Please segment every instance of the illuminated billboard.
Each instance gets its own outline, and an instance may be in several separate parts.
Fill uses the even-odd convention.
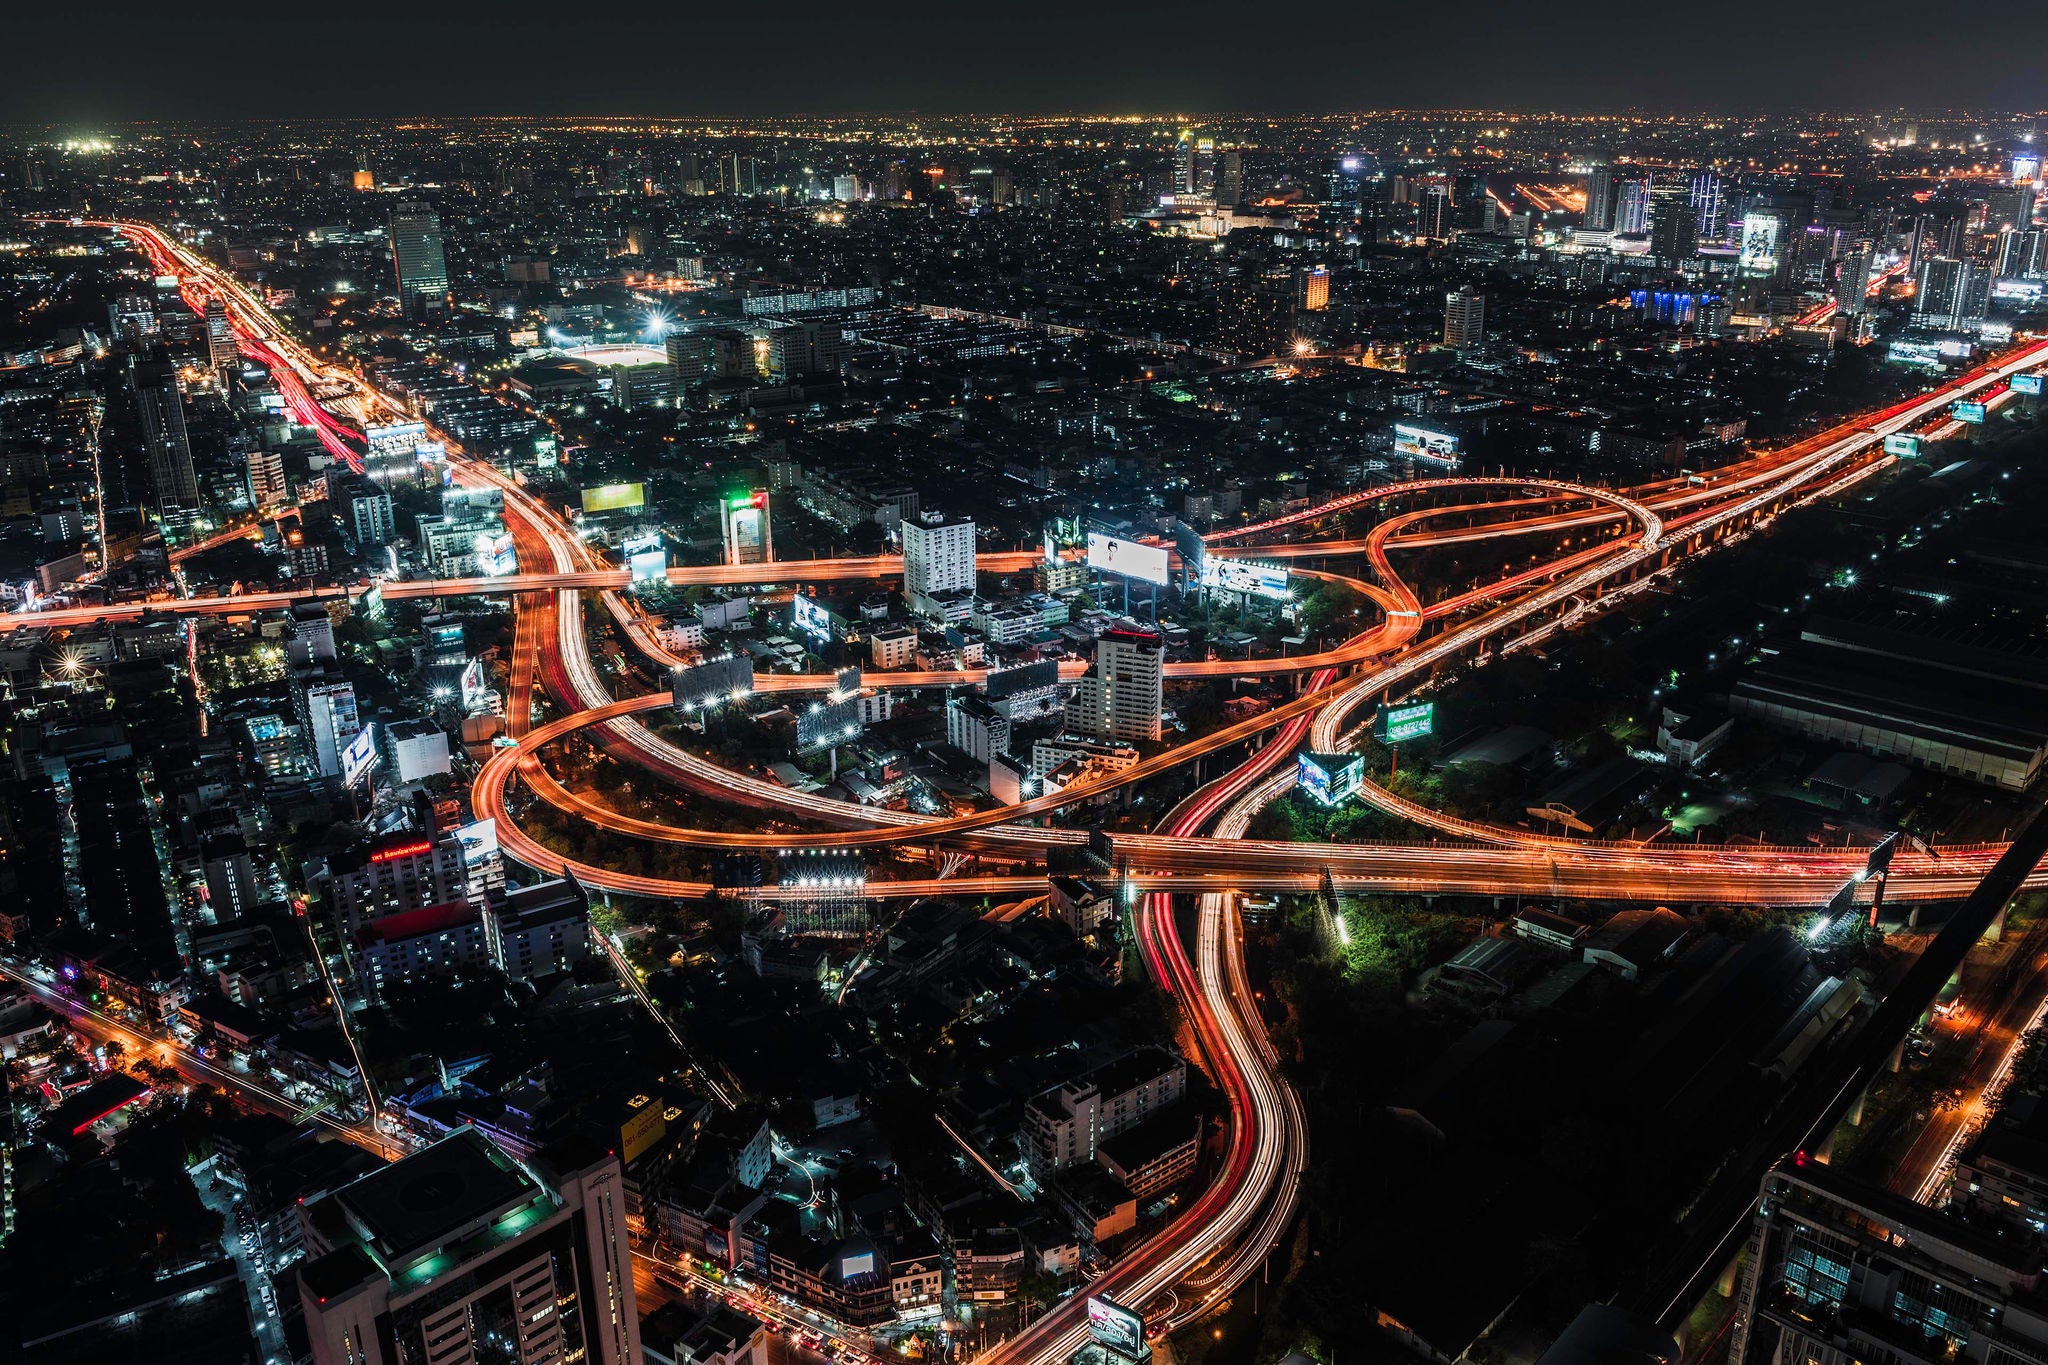
[[[639,508],[644,505],[644,485],[638,482],[605,485],[581,490],[581,509],[587,514]]]
[[[1754,274],[1770,274],[1776,271],[1779,259],[1780,220],[1773,214],[1748,214],[1743,218],[1738,263],[1743,272]]]
[[[1917,457],[1921,454],[1922,439],[1919,435],[1908,433],[1895,433],[1884,437],[1883,448],[1885,454],[1904,457]]]
[[[478,574],[486,576],[504,576],[517,573],[516,556],[513,539],[509,532],[480,533],[474,538],[473,546]]]
[[[1145,1354],[1145,1322],[1139,1314],[1103,1296],[1090,1296],[1086,1302],[1089,1337],[1109,1350],[1129,1359],[1137,1359]]]
[[[2014,375],[2010,381],[2010,388],[2015,394],[2039,396],[2043,394],[2043,375],[2039,373]]]
[[[366,452],[364,459],[364,472],[378,482],[411,481],[418,479],[421,448],[429,444],[426,425],[422,422],[402,422],[365,427]]]
[[[1163,586],[1168,582],[1168,555],[1164,549],[1091,531],[1087,538],[1087,563],[1090,568]]]
[[[1303,752],[1297,756],[1296,782],[1306,794],[1323,806],[1334,807],[1357,793],[1363,783],[1363,756],[1353,754],[1318,754]]]
[[[1206,587],[1276,600],[1285,599],[1289,594],[1290,575],[1286,569],[1275,566],[1219,558],[1208,560],[1201,580]]]
[[[858,737],[861,731],[861,699],[854,697],[831,703],[815,703],[797,717],[797,744],[800,749],[811,749],[836,745]]]
[[[743,654],[732,654],[686,667],[676,669],[672,677],[672,695],[675,706],[687,712],[742,699],[752,691],[754,679],[751,659]]]
[[[627,537],[621,541],[622,556],[633,583],[652,581],[665,581],[667,569],[665,549],[662,535],[658,532],[649,532],[638,536]]]
[[[791,623],[794,629],[819,640],[829,641],[836,636],[832,613],[815,598],[799,593],[792,597],[792,610]]]
[[[1396,424],[1393,429],[1394,437],[1393,449],[1396,454],[1454,465],[1459,463],[1461,442],[1459,436],[1407,424]]]
[[[1434,703],[1426,701],[1394,705],[1382,703],[1377,709],[1372,733],[1381,743],[1394,744],[1426,737],[1434,731]]]
[[[1989,293],[1992,301],[2028,306],[2038,305],[2048,293],[2048,285],[2037,279],[2002,278],[1992,282]]]
[[[1951,416],[1956,421],[1969,424],[1981,424],[1985,421],[1987,409],[1983,402],[1967,400],[1958,400],[1952,405]]]
[[[364,726],[347,745],[342,754],[342,779],[345,787],[352,787],[370,772],[377,760],[375,725],[371,723]]]

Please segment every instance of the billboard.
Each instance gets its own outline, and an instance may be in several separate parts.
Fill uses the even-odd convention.
[[[516,555],[513,539],[509,532],[478,533],[473,542],[477,573],[486,576],[503,576],[513,574],[517,571]]]
[[[860,732],[861,701],[857,697],[829,703],[815,703],[797,717],[797,744],[800,750],[839,744],[857,737]]]
[[[1206,581],[1208,559],[1205,542],[1201,533],[1184,522],[1175,524],[1173,535],[1176,549],[1180,557],[1184,579],[1191,581]]]
[[[364,459],[364,473],[378,482],[409,481],[418,479],[421,448],[429,444],[426,425],[422,422],[401,422],[365,427],[366,453]]]
[[[2012,376],[2009,387],[2015,394],[2041,396],[2043,392],[2043,375],[2039,372]]]
[[[489,693],[484,662],[481,656],[470,658],[464,668],[459,681],[460,699],[465,711],[472,711],[487,700]]]
[[[1047,659],[1006,668],[989,670],[985,679],[985,692],[989,701],[998,701],[1022,694],[1039,691],[1057,686],[1059,682],[1059,665],[1057,659]]]
[[[621,543],[622,556],[633,583],[652,581],[665,581],[667,569],[663,536],[658,531],[625,538]]]
[[[1955,421],[1971,424],[1981,424],[1985,421],[1987,409],[1985,403],[1971,400],[1958,400],[1952,405],[1951,416]]]
[[[744,654],[732,654],[675,670],[672,679],[673,704],[686,711],[713,707],[729,700],[738,700],[752,692],[754,678],[751,659]]]
[[[1133,1360],[1145,1355],[1145,1322],[1139,1314],[1103,1296],[1090,1296],[1086,1303],[1089,1335],[1091,1339],[1113,1352]]]
[[[1918,435],[1910,433],[1895,433],[1884,437],[1883,448],[1885,454],[1904,457],[1918,457],[1921,452],[1922,438]]]
[[[1989,295],[1991,300],[2025,306],[2038,305],[2048,291],[2048,286],[2041,280],[2002,278],[1992,282]]]
[[[1304,751],[1297,756],[1296,783],[1313,799],[1323,806],[1334,807],[1358,792],[1363,782],[1363,755],[1329,754],[1316,754]]]
[[[363,726],[345,747],[342,756],[342,779],[345,787],[352,787],[370,773],[377,760],[375,722]]]
[[[1087,563],[1090,568],[1163,586],[1168,582],[1168,556],[1164,549],[1091,531],[1087,537]]]
[[[1206,587],[1282,601],[1289,596],[1290,571],[1280,567],[1219,558],[1209,560],[1201,581]]]
[[[638,508],[644,505],[644,485],[638,482],[602,485],[581,490],[581,506],[584,513],[589,514]]]
[[[828,641],[836,636],[832,614],[826,607],[815,598],[801,593],[793,595],[791,621],[793,628],[816,639]]]
[[[1379,704],[1373,725],[1373,736],[1384,744],[1394,744],[1426,737],[1434,731],[1434,702],[1426,701],[1400,704]]]
[[[1758,274],[1775,273],[1778,264],[1781,223],[1774,214],[1749,214],[1743,217],[1738,264],[1745,273]]]
[[[1452,464],[1460,461],[1460,438],[1453,434],[1441,432],[1403,423],[1394,425],[1394,453],[1401,455]]]

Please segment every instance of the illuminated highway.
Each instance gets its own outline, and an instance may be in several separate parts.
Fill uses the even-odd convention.
[[[1862,865],[1862,850],[1649,847],[1551,839],[1399,810],[1459,843],[1306,844],[1243,840],[1251,815],[1292,783],[1295,748],[1346,748],[1364,703],[1422,680],[1435,665],[1538,636],[1591,601],[1632,590],[1703,552],[1741,538],[1782,510],[1869,472],[1884,436],[1934,418],[1955,398],[2001,387],[2009,374],[2041,364],[2048,343],[2037,343],[1914,399],[1704,478],[1659,481],[1628,493],[1533,479],[1432,479],[1374,489],[1212,538],[1221,554],[1363,559],[1371,581],[1319,569],[1296,572],[1351,584],[1379,608],[1381,620],[1332,649],[1284,660],[1198,661],[1168,667],[1172,678],[1313,673],[1301,694],[1264,713],[1147,758],[1129,771],[990,811],[929,818],[828,800],[720,767],[656,736],[636,718],[671,706],[668,696],[611,698],[590,659],[581,594],[595,589],[628,641],[658,661],[669,658],[622,589],[628,580],[515,480],[449,446],[458,479],[501,487],[523,573],[503,580],[382,585],[386,597],[508,591],[519,606],[509,713],[514,745],[494,753],[473,786],[476,818],[496,817],[505,853],[544,873],[569,871],[594,888],[662,898],[702,895],[701,883],[629,875],[559,857],[523,830],[507,795],[515,787],[610,833],[703,849],[835,847],[962,848],[1027,867],[1083,832],[1018,823],[1245,742],[1266,741],[1249,759],[1180,804],[1156,833],[1116,836],[1117,854],[1129,860],[1140,950],[1151,973],[1179,999],[1233,1120],[1221,1172],[1175,1220],[1111,1267],[1092,1288],[1139,1308],[1175,1285],[1194,1290],[1176,1314],[1186,1320],[1254,1272],[1292,1215],[1307,1144],[1298,1101],[1284,1081],[1243,977],[1234,893],[1252,887],[1313,890],[1326,874],[1339,890],[1810,904],[1830,900]],[[541,751],[576,733],[705,797],[834,828],[739,834],[689,829],[631,818],[568,792],[543,766]],[[194,297],[209,291],[227,300],[245,351],[274,366],[289,405],[343,458],[353,458],[352,432],[310,399],[307,382],[347,384],[365,413],[391,406],[354,376],[319,362],[289,339],[248,291],[152,230],[123,225]],[[1391,551],[1507,536],[1585,530],[1590,538],[1548,560],[1425,606],[1391,563]],[[871,579],[901,572],[900,557],[878,557],[676,569],[672,581],[742,586]],[[1954,897],[1972,887],[2000,850],[1986,844],[1898,858],[1889,897]],[[1493,503],[1419,507],[1380,520],[1363,539],[1284,546],[1233,545],[1395,499],[1489,494]],[[1086,1332],[1076,1297],[987,1354],[1007,1365],[1063,1360]],[[870,883],[870,896],[1027,896],[1043,890],[1043,873]],[[967,671],[867,675],[871,686],[942,686],[980,676]],[[1174,895],[1196,896],[1197,947],[1190,961],[1173,920]],[[134,610],[258,610],[257,598],[234,598],[213,609],[186,602],[139,605]],[[992,573],[1027,569],[1035,551],[980,556]],[[827,678],[757,678],[762,692],[826,687]],[[540,691],[566,709],[560,720],[529,725]],[[15,624],[67,624],[55,611],[10,620]],[[755,893],[765,899],[808,892],[770,887]],[[77,619],[107,620],[107,607]]]

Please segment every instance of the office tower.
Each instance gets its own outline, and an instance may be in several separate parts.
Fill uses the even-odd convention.
[[[1675,264],[1695,255],[1698,239],[1697,215],[1686,184],[1675,179],[1651,186],[1649,211],[1652,252],[1664,263]]]
[[[348,511],[349,523],[354,538],[360,546],[384,545],[396,539],[395,515],[391,494],[375,487],[361,487],[349,492],[343,499]]]
[[[1448,240],[1454,233],[1453,213],[1454,205],[1449,187],[1442,183],[1432,183],[1421,203],[1418,236],[1433,240]]]
[[[1173,159],[1172,192],[1178,196],[1193,196],[1197,191],[1198,163],[1198,145],[1192,131],[1183,129],[1175,144]]]
[[[910,610],[920,615],[944,618],[957,612],[964,619],[963,595],[968,605],[976,586],[974,521],[958,517],[931,521],[916,519],[902,521],[900,531],[904,552],[904,593]]]
[[[130,357],[129,384],[138,409],[145,459],[152,491],[159,514],[167,518],[181,511],[196,511],[200,502],[176,367],[167,359],[160,356],[150,358]]]
[[[1650,182],[1639,179],[1631,179],[1618,183],[1612,225],[1613,232],[1623,234],[1640,234],[1648,232],[1650,201]]]
[[[1329,299],[1329,272],[1327,266],[1318,265],[1310,267],[1297,267],[1293,272],[1296,311],[1313,312],[1327,310]]]
[[[292,693],[300,734],[300,749],[309,769],[318,776],[339,777],[343,772],[342,755],[361,728],[353,685],[333,680],[322,670],[295,671],[292,680]]]
[[[281,505],[288,500],[288,487],[281,451],[258,448],[246,452],[245,484],[250,501],[259,510]]]
[[[1468,287],[1461,287],[1446,296],[1444,323],[1444,344],[1461,350],[1476,347],[1484,341],[1485,294],[1474,291]]]
[[[218,298],[211,298],[206,304],[204,318],[210,365],[217,371],[223,371],[235,365],[239,359],[239,353],[233,329],[224,303]]]
[[[2000,236],[1997,274],[2004,278],[2036,277],[2048,269],[2048,248],[2044,248],[2044,241],[2048,241],[2048,232],[2041,229],[2008,231]]]
[[[1588,174],[1586,188],[1586,207],[1582,219],[1584,227],[1591,231],[1609,231],[1614,229],[1615,188],[1611,168],[1596,165]]]
[[[307,1257],[297,1274],[313,1365],[455,1365],[460,1361],[497,1365],[636,1365],[641,1360],[623,1172],[616,1154],[593,1147],[587,1160],[565,1159],[551,1166],[516,1161],[466,1125],[432,1146],[299,1206]]]
[[[405,315],[411,319],[444,308],[449,285],[440,218],[429,205],[409,201],[398,204],[390,219],[390,231],[398,291]]]
[[[1725,235],[1725,224],[1722,181],[1717,172],[1704,168],[1693,176],[1689,188],[1689,200],[1695,216],[1695,232],[1697,240],[1718,241]]]
[[[721,193],[736,195],[754,195],[759,192],[758,179],[758,163],[754,157],[731,153],[719,160],[719,180]]]
[[[159,325],[153,303],[148,296],[141,294],[119,295],[109,309],[110,329],[117,338],[137,346],[146,345],[158,335]]]
[[[1972,324],[1984,317],[1988,307],[1990,272],[1970,262],[1936,256],[1925,263],[1920,272],[1914,307],[1913,322],[1917,326],[1950,331],[1969,330]]]
[[[1847,316],[1858,316],[1866,310],[1868,285],[1873,257],[1873,248],[1868,241],[1857,243],[1841,260],[1834,290],[1834,297],[1841,313]]]
[[[286,644],[287,663],[294,668],[311,668],[339,659],[332,620],[325,607],[317,604],[305,604],[292,607],[287,627]]]
[[[1161,733],[1164,643],[1161,636],[1147,631],[1118,629],[1105,632],[1097,641],[1094,672],[1080,681],[1068,713],[1070,727],[1081,733],[1119,740],[1159,740]]]
[[[725,562],[734,565],[772,562],[774,558],[770,501],[768,491],[757,489],[751,492],[729,495],[720,503]]]
[[[366,193],[374,191],[376,184],[374,174],[370,166],[366,152],[359,151],[356,166],[352,173],[351,184],[354,191]]]
[[[2048,1320],[2035,1289],[2040,1265],[2023,1238],[1996,1239],[1989,1226],[1963,1221],[1884,1189],[1862,1184],[1800,1154],[1767,1173],[1752,1218],[1729,1340],[1729,1365],[1811,1362],[1820,1365],[1884,1361],[1896,1365],[2007,1365],[2048,1355]]]
[[[1220,154],[1216,196],[1219,206],[1232,207],[1239,205],[1243,200],[1243,152],[1232,149]]]

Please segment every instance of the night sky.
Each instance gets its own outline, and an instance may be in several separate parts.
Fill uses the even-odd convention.
[[[169,8],[122,0],[12,0],[0,18],[0,121],[79,124],[142,118],[611,113],[659,115],[857,112],[1176,112],[1472,106],[1535,109],[2044,108],[2048,103],[2038,25],[2026,7],[1866,3],[1673,4],[1666,0],[1454,0],[1450,3],[1169,3],[867,0],[641,4],[508,0],[177,5],[185,27],[167,27]]]

